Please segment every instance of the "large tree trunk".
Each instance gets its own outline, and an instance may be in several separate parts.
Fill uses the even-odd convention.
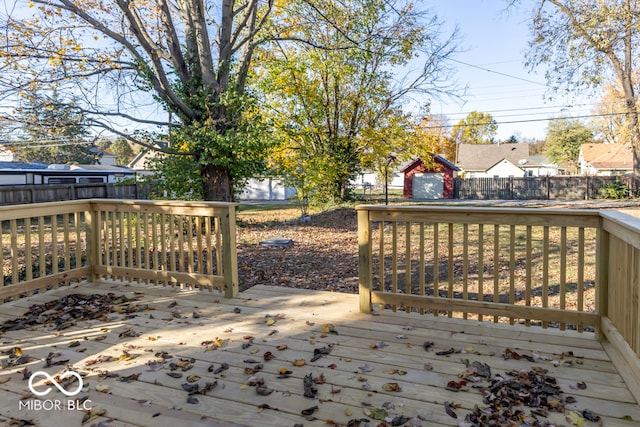
[[[229,202],[233,201],[232,183],[231,176],[229,169],[225,167],[216,165],[205,165],[201,167],[201,171],[203,178],[203,195],[205,201],[218,201]]]

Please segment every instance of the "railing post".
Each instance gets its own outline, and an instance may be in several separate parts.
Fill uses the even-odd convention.
[[[94,205],[91,201],[89,204],[89,210],[85,211],[85,217],[86,237],[87,241],[86,245],[87,257],[87,263],[91,270],[89,278],[89,282],[94,282],[97,278],[95,271],[95,266],[96,268],[98,258],[100,241],[99,236],[99,229],[97,217],[100,214],[94,209]]]
[[[358,220],[358,234],[359,256],[359,302],[360,312],[365,313],[372,313],[371,295],[372,287],[372,260],[371,233],[369,217],[369,211],[364,208],[358,210],[357,214]]]
[[[609,242],[609,232],[603,229],[602,218],[596,236],[596,311],[601,319],[608,316],[609,270],[610,259]],[[596,328],[595,335],[598,340],[604,340],[605,336],[602,331],[602,327],[600,323]]]
[[[224,290],[226,298],[232,298],[237,296],[239,292],[237,261],[236,236],[236,226],[235,205],[230,204],[227,209],[227,215],[221,215],[222,249],[222,271],[224,278],[225,286]]]

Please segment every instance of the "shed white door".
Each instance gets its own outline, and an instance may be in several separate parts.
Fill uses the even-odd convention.
[[[443,198],[444,180],[444,173],[416,173],[413,175],[412,188],[412,198],[417,199],[438,199]]]

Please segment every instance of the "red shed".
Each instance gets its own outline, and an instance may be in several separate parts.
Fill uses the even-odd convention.
[[[440,155],[432,154],[433,161],[429,168],[425,167],[423,161],[419,158],[415,160],[402,169],[404,176],[404,182],[403,197],[415,199],[435,199],[444,198],[449,199],[453,198],[454,192],[454,172],[460,171],[460,169]]]

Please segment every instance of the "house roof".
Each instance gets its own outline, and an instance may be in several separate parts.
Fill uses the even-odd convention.
[[[633,152],[630,146],[623,144],[602,144],[585,144],[581,145],[582,159],[593,167],[599,169],[621,169],[625,170],[633,168]]]
[[[454,164],[448,161],[445,157],[431,153],[434,161],[443,165],[455,171],[460,171],[460,169]],[[409,171],[422,164],[423,164],[422,159],[418,158],[412,161],[411,161],[399,170],[403,173],[405,173]]]
[[[458,157],[457,166],[464,170],[470,170],[485,171],[503,159],[505,159],[516,165],[520,165],[524,160],[529,167],[536,163],[529,156],[529,143],[508,143],[506,144],[460,144],[458,148]]]

